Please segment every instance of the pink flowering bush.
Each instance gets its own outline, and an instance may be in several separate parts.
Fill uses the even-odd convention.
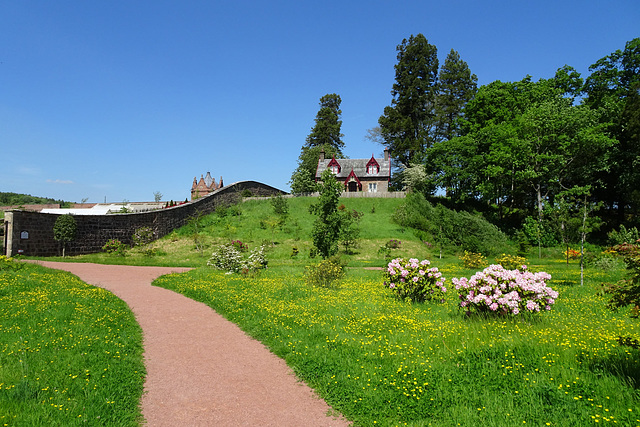
[[[508,270],[500,265],[492,265],[475,274],[470,279],[464,278],[453,278],[452,282],[459,294],[460,306],[470,312],[512,314],[516,315],[527,312],[533,313],[543,310],[550,310],[558,296],[558,292],[547,286],[546,281],[552,278],[547,272],[532,273],[528,271],[524,264],[520,269]]]
[[[384,273],[384,285],[395,293],[402,300],[415,302],[432,301],[443,301],[447,290],[444,285],[445,279],[436,267],[429,268],[430,262],[427,260],[418,261],[418,259],[413,258],[406,261],[402,258],[398,258],[389,262],[387,270]]]

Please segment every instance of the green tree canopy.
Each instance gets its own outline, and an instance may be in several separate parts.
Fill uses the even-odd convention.
[[[625,44],[624,50],[618,50],[596,61],[589,69],[591,73],[584,84],[585,104],[594,109],[598,109],[603,112],[601,120],[605,123],[610,123],[609,132],[619,142],[610,152],[610,169],[601,177],[606,186],[594,189],[594,194],[608,205],[610,209],[616,208],[621,221],[626,217],[625,212],[629,207],[636,215],[640,209],[640,194],[638,190],[640,182],[640,145],[638,141],[638,114],[640,82],[640,38],[635,38]]]
[[[339,240],[341,235],[342,227],[342,218],[338,210],[338,203],[340,195],[343,189],[329,169],[326,169],[321,176],[322,182],[320,188],[320,193],[317,203],[310,206],[310,213],[317,215],[312,231],[312,237],[314,246],[320,255],[324,258],[329,257],[337,253]]]
[[[475,98],[468,103],[464,119],[466,135],[439,143],[427,153],[427,160],[434,166],[439,185],[449,189],[449,194],[459,199],[474,198],[491,203],[527,210],[535,206],[541,213],[544,203],[562,191],[573,186],[599,183],[599,174],[608,168],[608,154],[616,142],[606,135],[606,127],[601,124],[599,113],[584,105],[574,106],[571,98],[562,97],[563,90],[554,79],[534,82],[528,77],[520,82],[509,83],[495,82],[480,88]]]
[[[67,244],[75,239],[77,232],[77,225],[74,217],[70,214],[66,214],[58,217],[54,223],[53,232],[55,240],[61,242],[63,251],[63,258],[65,255],[65,249]]]

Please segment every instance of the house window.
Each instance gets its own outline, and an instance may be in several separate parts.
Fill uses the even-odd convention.
[[[372,164],[368,166],[367,171],[368,174],[377,174],[378,172],[378,167]]]
[[[368,192],[377,192],[377,183],[369,183],[368,186]]]
[[[334,165],[329,167],[331,168],[330,169],[333,174],[337,175],[339,173],[339,169],[338,166]]]

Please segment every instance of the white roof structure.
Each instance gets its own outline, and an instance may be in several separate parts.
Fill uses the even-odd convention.
[[[57,209],[51,208],[47,209],[43,209],[39,212],[43,213],[60,214],[83,215],[104,215],[112,213],[116,213],[120,211],[125,206],[129,212],[132,212],[133,210],[130,204],[108,204],[110,205],[102,204],[98,204],[90,208],[77,208],[67,209],[61,208]]]

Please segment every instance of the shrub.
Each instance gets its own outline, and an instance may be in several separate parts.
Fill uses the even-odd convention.
[[[297,246],[293,246],[292,249],[290,257],[293,258],[297,257],[299,253],[299,250]]]
[[[586,266],[594,268],[600,270],[609,271],[617,269],[622,267],[622,261],[613,254],[606,251],[598,254],[591,252],[585,254],[584,262]]]
[[[283,222],[289,214],[289,207],[287,199],[280,194],[278,194],[270,199],[270,202],[273,208],[275,214],[282,218]]]
[[[467,312],[509,314],[517,315],[526,312],[531,313],[538,312],[542,309],[549,310],[557,298],[558,293],[546,285],[546,281],[551,279],[550,275],[544,272],[532,273],[526,270],[526,266],[520,270],[508,270],[499,265],[492,265],[475,274],[469,279],[465,277],[451,279],[460,297],[460,307],[466,309]]]
[[[127,247],[124,243],[116,239],[109,239],[102,248],[102,250],[108,253],[120,256],[125,256]]]
[[[389,241],[385,243],[385,247],[389,248],[390,249],[397,249],[401,247],[401,241],[396,239],[390,239]]]
[[[483,267],[487,265],[486,258],[480,253],[476,253],[465,251],[464,250],[464,254],[460,258],[462,261],[465,268],[479,268]]]
[[[640,233],[636,227],[631,228],[627,229],[624,225],[620,225],[619,230],[613,230],[608,233],[609,244],[613,246],[617,245],[621,245],[625,243],[632,243],[638,241],[640,238]]]
[[[143,246],[148,244],[153,241],[155,236],[152,228],[148,227],[142,227],[137,229],[132,237],[132,246]]]
[[[378,253],[380,255],[384,258],[387,263],[391,261],[392,257],[391,253],[391,249],[390,249],[385,245],[384,245],[379,248]]]
[[[211,258],[208,260],[207,265],[229,273],[245,273],[254,272],[267,267],[268,262],[265,253],[265,246],[263,245],[256,249],[252,250],[246,260],[240,251],[232,244],[218,245],[212,254]]]
[[[402,258],[397,258],[390,262],[387,269],[384,273],[384,286],[390,289],[396,296],[402,300],[410,302],[438,301],[443,303],[445,293],[447,290],[444,285],[445,279],[436,267],[429,268],[430,262],[427,260],[418,261],[418,259],[413,258],[406,261]]]
[[[508,270],[512,270],[521,268],[526,262],[526,259],[521,256],[508,255],[504,254],[500,257],[496,258],[496,263]]]
[[[306,271],[304,277],[307,284],[313,286],[327,288],[335,288],[340,280],[344,277],[344,264],[338,257],[334,256],[323,260],[318,264],[306,267]]]
[[[412,193],[407,195],[405,203],[394,213],[393,220],[401,226],[423,231],[428,235],[433,236],[433,243],[439,246],[455,246],[471,252],[479,252],[491,255],[499,253],[507,243],[506,235],[494,225],[485,220],[482,216],[462,211],[458,212],[439,205],[434,206],[430,203],[420,193]]]
[[[9,257],[3,256],[5,255],[0,255],[0,271],[16,271],[21,269],[25,266],[24,265],[23,263],[17,262],[13,259]]]
[[[631,306],[631,317],[636,318],[640,317],[640,245],[625,243],[611,248],[616,253],[623,258],[628,270],[628,277],[615,284],[605,284],[605,293],[610,294],[610,299],[607,304],[607,307],[613,310],[629,306]]]
[[[265,252],[266,250],[266,245],[261,245],[260,247],[252,250],[249,255],[247,259],[246,266],[246,270],[251,272],[255,272],[267,268],[268,263]]]
[[[570,259],[574,260],[580,258],[581,252],[578,250],[568,248],[567,250],[563,251],[563,257],[566,259]]]
[[[246,244],[239,240],[235,240],[231,242],[231,244],[234,248],[240,252],[246,252],[248,251],[248,247]]]
[[[241,252],[231,244],[226,244],[217,246],[212,254],[211,258],[208,260],[207,265],[229,273],[241,272],[245,264]]]
[[[358,247],[358,241],[360,234],[359,224],[364,214],[355,210],[349,210],[344,208],[344,204],[339,207],[339,213],[341,218],[340,225],[341,229],[340,232],[340,238],[341,242],[344,247],[347,254],[352,254],[352,248]]]

